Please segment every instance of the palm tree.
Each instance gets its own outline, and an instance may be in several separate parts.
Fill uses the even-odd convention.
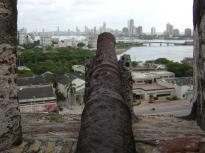
[[[0,152],[12,146],[13,145],[17,145],[21,143],[22,139],[21,124],[21,120],[18,102],[17,99],[16,79],[16,57],[17,35],[17,0],[1,0],[0,5],[0,42],[0,99],[0,128],[1,126],[0,133]]]
[[[69,81],[66,85],[67,95],[67,99],[70,98],[70,105],[71,107],[70,108],[72,109],[72,103],[73,103],[75,99],[73,98],[75,98],[76,90],[76,84],[71,81]]]

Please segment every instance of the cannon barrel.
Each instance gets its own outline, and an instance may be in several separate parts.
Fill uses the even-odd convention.
[[[85,107],[82,116],[81,124],[81,128],[78,140],[77,153],[135,153],[135,146],[133,134],[131,124],[131,115],[129,107],[125,101],[123,97],[122,88],[122,83],[120,71],[115,51],[115,38],[112,34],[108,33],[104,33],[99,35],[97,43],[97,50],[95,59],[91,63],[89,68],[86,73],[87,73],[88,79],[86,80],[85,103]]]

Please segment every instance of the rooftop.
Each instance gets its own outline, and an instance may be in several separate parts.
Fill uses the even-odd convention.
[[[193,85],[193,78],[191,77],[179,77],[177,78],[169,79],[165,79],[165,81],[171,84],[175,84],[181,86],[189,85]]]
[[[53,89],[51,85],[47,85],[49,86],[40,86],[21,88],[18,90],[18,98],[21,102],[21,100],[34,99],[48,98],[52,98],[56,96],[55,95]]]
[[[154,84],[134,84],[133,90],[134,89],[140,89],[145,91],[158,90],[172,89],[174,88],[168,88],[160,85],[156,83],[152,83]]]
[[[133,71],[132,74],[133,79],[137,79],[148,78],[152,78],[156,77],[157,78],[161,76],[166,76],[167,75],[168,76],[173,75],[174,77],[175,74],[171,72],[165,71],[155,71],[141,72]]]
[[[17,85],[20,86],[24,86],[39,85],[46,85],[50,84],[50,81],[48,81],[42,76],[34,76],[36,77],[31,77],[17,78]]]

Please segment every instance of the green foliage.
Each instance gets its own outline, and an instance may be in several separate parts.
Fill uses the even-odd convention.
[[[177,63],[177,62],[175,63],[169,63],[167,66],[168,71],[173,72],[175,73],[176,77],[192,77],[193,75],[193,67],[189,65],[185,64]]]
[[[17,75],[20,77],[30,77],[34,75],[34,73],[32,71],[28,70],[17,70]]]
[[[141,46],[141,44],[137,43],[128,43],[120,41],[118,43],[117,41],[116,48],[121,49],[127,49],[132,47]]]
[[[66,98],[64,96],[56,87],[55,93],[57,97],[57,99],[58,105],[60,101],[65,101]]]
[[[33,43],[24,44],[23,47],[26,49],[32,49],[39,45],[40,45],[40,41],[36,41]]]
[[[154,62],[157,64],[162,64],[166,65],[170,63],[171,62],[173,62],[165,58],[158,58],[160,59],[156,59]]]
[[[137,67],[139,63],[135,61],[132,61],[132,65],[133,67]]]
[[[73,81],[70,81],[66,84],[67,94],[69,91],[70,95],[74,96],[72,95],[75,95],[76,91],[76,84],[74,83],[71,82]]]
[[[77,44],[78,48],[82,48],[86,46],[85,45],[83,42],[81,42]]]
[[[193,67],[189,65],[185,64],[183,64],[176,62],[171,61],[165,58],[160,58],[154,61],[156,62],[154,63],[159,64],[163,64],[167,67],[168,71],[175,73],[176,77],[192,77],[193,75]]]
[[[28,67],[36,74],[41,74],[47,71],[50,71],[56,74],[72,73],[72,66],[77,64],[81,64],[84,65],[85,63],[86,58],[88,58],[94,56],[94,52],[91,52],[91,51],[78,48],[79,49],[69,48],[60,48],[62,49],[50,50],[52,49],[44,51],[40,50],[38,51],[30,50],[24,50],[24,51],[19,57],[20,60],[22,64]]]

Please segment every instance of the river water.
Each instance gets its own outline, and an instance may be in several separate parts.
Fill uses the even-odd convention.
[[[142,61],[153,60],[159,58],[166,58],[170,60],[177,61],[175,62],[179,62],[182,60],[186,57],[193,57],[193,46],[162,46],[155,44],[151,45],[153,46],[134,47],[132,48],[120,55],[119,56],[119,57],[125,54],[130,54],[132,60],[135,61]]]

